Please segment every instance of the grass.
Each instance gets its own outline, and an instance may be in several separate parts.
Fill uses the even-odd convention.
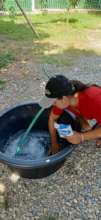
[[[39,219],[40,220],[57,220],[57,218],[52,216],[44,216]]]
[[[0,80],[0,90],[4,88],[6,83],[6,81],[4,80]]]
[[[13,62],[15,58],[14,57],[11,53],[4,53],[0,54],[0,68],[5,67],[10,63],[12,63]]]
[[[99,14],[73,13],[75,14],[63,13],[61,14],[48,14],[44,15],[40,14],[34,15],[33,16],[29,15],[35,29],[39,35],[39,39],[37,39],[28,26],[22,16],[16,16],[13,21],[9,16],[4,16],[0,17],[0,47],[2,52],[10,51],[10,53],[15,55],[16,59],[20,60],[23,59],[36,59],[42,62],[53,63],[60,65],[68,65],[66,66],[72,65],[75,59],[83,53],[95,52],[101,54],[101,50],[94,48],[92,40],[92,33],[94,33],[94,44],[95,40],[100,42],[101,36],[101,15]]]
[[[5,83],[5,81],[4,80],[0,80],[0,85],[4,85]]]

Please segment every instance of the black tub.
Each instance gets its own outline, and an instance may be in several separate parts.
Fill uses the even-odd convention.
[[[63,144],[64,148],[61,151],[54,155],[50,156],[46,155],[46,157],[42,158],[39,160],[32,160],[20,161],[16,158],[11,159],[10,155],[8,156],[5,155],[5,147],[8,140],[11,135],[14,135],[19,131],[23,129],[27,129],[27,128],[33,117],[40,109],[41,107],[36,103],[27,103],[15,107],[7,111],[0,116],[0,162],[7,164],[13,171],[19,173],[22,177],[29,178],[40,178],[45,177],[51,174],[60,168],[63,164],[67,156],[71,153],[74,148],[68,143],[64,141],[63,140]],[[47,125],[50,108],[49,109],[45,109],[41,116],[40,117],[37,121],[33,128],[33,130],[48,131],[48,125]],[[64,113],[60,120],[61,121],[62,119],[63,122],[64,118],[66,118],[68,122],[72,124],[73,129],[78,130],[80,130],[80,125],[78,121],[68,113]]]

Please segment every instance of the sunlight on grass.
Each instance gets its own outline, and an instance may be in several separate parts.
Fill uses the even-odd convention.
[[[29,58],[35,56],[43,61],[43,60],[49,63],[53,63],[67,65],[72,65],[72,61],[70,57],[69,62],[68,61],[68,53],[66,53],[66,50],[71,50],[68,48],[73,48],[79,50],[78,56],[82,53],[85,48],[87,52],[93,50],[97,53],[101,53],[100,41],[101,37],[101,15],[90,14],[84,13],[65,13],[57,14],[48,14],[44,15],[40,14],[32,15],[28,15],[33,24],[33,26],[39,35],[39,39],[36,38],[26,23],[25,19],[21,16],[16,16],[13,21],[9,16],[4,16],[0,17],[0,31],[1,35],[0,37],[1,41],[0,46],[3,52],[4,51],[9,49],[17,55],[18,59],[22,55]],[[94,47],[93,41],[97,41],[97,49],[96,47],[96,43]],[[77,54],[73,56],[75,60],[77,58]],[[93,40],[92,33],[94,33],[94,38]],[[99,32],[95,31],[99,29]]]

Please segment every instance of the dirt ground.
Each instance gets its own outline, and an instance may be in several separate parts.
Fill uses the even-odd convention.
[[[101,220],[101,158],[100,160],[101,153],[101,149],[95,147],[95,141],[90,141],[84,143],[76,148],[69,158],[68,157],[64,165],[57,172],[46,178],[33,180],[25,179],[21,178],[14,182],[11,178],[11,170],[5,165],[0,162],[0,184],[4,184],[7,197],[7,206],[0,207],[0,220],[78,220]],[[63,55],[68,61],[70,64],[66,66],[55,64],[49,64],[45,63],[43,65],[36,57],[31,50],[32,44],[20,43],[8,39],[5,41],[5,35],[0,36],[0,44],[1,52],[12,50],[16,56],[16,60],[4,68],[0,69],[0,80],[6,81],[0,90],[0,112],[24,102],[31,102],[40,100],[44,93],[44,81],[48,81],[43,69],[51,75],[55,74],[63,74],[71,79],[78,79],[86,83],[97,83],[101,86],[101,26],[99,23],[99,30],[94,31],[90,30],[88,32],[88,44],[82,45],[79,42],[72,45]],[[48,42],[44,42],[44,49]],[[85,48],[89,49],[91,51],[87,51]],[[55,49],[55,45],[53,49],[53,52]],[[60,55],[56,54],[59,58]],[[36,47],[35,43],[33,47]],[[47,52],[47,46],[46,48],[46,54]]]
[[[0,219],[2,220],[6,219],[11,220],[11,219],[24,220],[34,220],[39,219],[48,220],[50,215],[52,219],[65,220],[101,220],[101,214],[100,210],[101,204],[101,166],[100,155],[101,151],[100,149],[96,149],[94,140],[91,142],[86,142],[83,144],[78,146],[72,154],[67,160],[63,167],[49,177],[38,180],[32,180],[20,178],[16,183],[12,182],[11,177],[10,179],[11,174],[10,170],[4,165],[0,163],[0,182],[5,185],[8,197],[8,205],[7,209],[3,208],[0,209]],[[1,69],[0,78],[6,81],[6,83],[0,91],[0,111],[5,110],[5,109],[16,105],[23,102],[30,101],[39,100],[43,95],[43,91],[42,83],[48,79],[43,74],[42,64],[35,63],[33,60],[22,61],[18,61],[11,64],[6,68]],[[75,78],[83,81],[87,83],[90,82],[97,83],[101,85],[101,56],[94,53],[91,54],[83,54],[76,59],[75,60],[72,66],[66,67],[49,64],[45,64],[45,67],[50,74],[57,73],[61,73],[65,75],[70,78]]]

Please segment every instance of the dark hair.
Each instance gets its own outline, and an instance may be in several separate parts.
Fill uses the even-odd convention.
[[[78,80],[70,80],[70,82],[71,82],[75,89],[73,93],[74,94],[77,92],[83,91],[88,88],[92,86],[95,86],[101,88],[101,86],[100,86],[96,84],[86,84]]]
[[[88,84],[86,84],[78,80],[70,80],[71,84],[73,85],[75,89],[73,93],[74,95],[76,92],[83,91],[91,86]]]

